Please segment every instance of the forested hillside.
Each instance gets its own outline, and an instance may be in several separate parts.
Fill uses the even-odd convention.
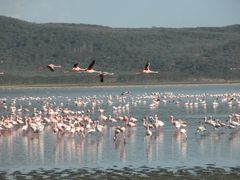
[[[205,79],[211,80],[236,81],[240,81],[240,38],[240,25],[236,25],[224,27],[174,28],[114,28],[94,25],[80,24],[63,24],[57,23],[39,24],[31,23],[3,16],[0,16],[0,72],[4,72],[4,75],[0,75],[0,84],[13,84],[24,83],[28,84],[57,83],[80,83],[97,82],[100,80],[93,75],[87,75],[83,73],[75,73],[71,72],[72,65],[77,62],[82,67],[87,67],[92,60],[96,60],[95,69],[102,70],[115,73],[114,76],[105,77],[105,83],[118,82],[136,82],[143,83],[147,81],[158,82],[168,82],[193,81],[198,82]],[[148,60],[151,64],[151,69],[159,71],[159,74],[149,75],[150,76],[136,75],[136,72],[142,69]],[[54,72],[50,72],[45,66],[50,63],[63,66]]]

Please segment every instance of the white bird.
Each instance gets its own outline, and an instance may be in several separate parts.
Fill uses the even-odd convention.
[[[187,140],[187,136],[186,129],[182,129],[184,128],[180,129],[180,133],[184,135]]]
[[[154,124],[156,128],[161,127],[163,127],[165,125],[163,121],[161,121],[158,117],[156,113],[155,116],[155,123]]]
[[[206,130],[205,126],[202,125],[202,121],[201,123],[200,121],[201,125],[197,127],[196,133],[202,133],[206,131]]]
[[[46,66],[52,71],[53,73],[55,69],[56,68],[60,68],[62,66],[58,65],[50,64]]]
[[[108,120],[112,122],[113,123],[118,121],[110,115],[108,116]]]
[[[99,121],[96,121],[96,130],[101,133],[102,133],[105,128],[104,126],[99,124]]]
[[[147,123],[146,130],[146,136],[152,136],[152,131],[150,129],[149,125]]]

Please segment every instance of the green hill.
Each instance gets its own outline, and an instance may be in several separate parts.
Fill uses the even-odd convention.
[[[95,69],[116,73],[110,77],[106,78],[106,82],[142,82],[150,80],[154,82],[173,81],[198,81],[204,79],[210,79],[240,81],[240,70],[230,68],[240,68],[240,25],[236,25],[224,27],[175,28],[114,28],[102,26],[82,24],[73,24],[53,23],[41,24],[31,23],[8,17],[0,16],[0,72],[4,71],[5,75],[0,75],[0,83],[5,84],[28,83],[75,83],[98,82],[98,79],[88,75],[82,74],[77,74],[64,71],[71,71],[73,63],[79,63],[81,67],[86,67],[92,60],[96,60]],[[146,61],[150,61],[152,69],[161,73],[147,77],[141,75],[137,76],[135,73],[144,67]],[[45,66],[50,63],[62,65],[62,68],[53,73],[48,71]]]

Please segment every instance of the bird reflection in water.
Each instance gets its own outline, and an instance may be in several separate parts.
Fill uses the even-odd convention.
[[[24,133],[22,135],[22,139],[23,143],[22,143],[25,148],[25,154],[27,158],[26,158],[29,162],[36,161],[38,163],[44,163],[44,136],[43,134],[35,133],[31,131],[30,132]]]
[[[145,136],[144,140],[146,145],[145,149],[146,155],[148,161],[152,161],[152,154],[153,156],[152,151],[151,136]]]
[[[175,152],[171,153],[173,154],[177,155],[175,154],[179,152],[181,153],[181,157],[186,158],[187,154],[187,140],[185,136],[185,135],[182,134],[180,130],[176,129],[177,130],[174,130],[172,138],[172,149],[174,152],[175,146],[176,144],[177,146],[177,152],[173,153]]]
[[[240,130],[240,129],[235,129],[228,135],[230,135],[229,139],[230,143],[230,151],[229,151],[231,159],[233,157],[234,153],[239,153],[239,148],[238,150],[239,145],[239,141],[240,143],[238,134]]]
[[[164,140],[164,129],[161,127],[156,129],[156,133],[154,138],[156,145],[155,144],[156,148],[156,159],[159,160],[164,156],[164,150],[163,146]]]
[[[10,130],[5,130],[1,132],[1,136],[5,137],[5,138],[7,142],[7,146],[8,150],[7,154],[8,152],[8,156],[11,160],[13,157],[13,131],[9,129]]]
[[[55,163],[57,164],[64,161],[64,134],[58,133],[57,136],[56,143],[54,147]]]
[[[125,140],[125,137],[121,137],[123,138],[117,138],[115,142],[114,140],[114,145],[115,149],[119,152],[119,157],[122,162],[126,162],[126,146],[127,144]],[[125,136],[124,134],[123,136]]]
[[[86,139],[87,143],[87,152],[90,154],[86,155],[91,158],[91,161],[98,161],[102,160],[103,156],[103,152],[104,136],[101,134],[93,134],[91,135],[90,135],[89,139],[90,140]]]

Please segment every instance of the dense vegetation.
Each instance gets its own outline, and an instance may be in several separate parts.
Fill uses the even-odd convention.
[[[100,79],[82,73],[78,74],[71,72],[72,65],[77,62],[82,67],[86,67],[94,59],[96,62],[95,69],[116,73],[106,78],[106,83],[115,82],[143,82],[151,80],[152,82],[175,81],[193,81],[198,82],[205,79],[209,80],[240,81],[240,70],[230,68],[240,68],[240,25],[236,25],[224,27],[194,28],[160,28],[156,27],[148,28],[114,28],[94,25],[78,24],[63,24],[57,23],[39,24],[31,23],[8,17],[0,16],[0,72],[4,71],[5,75],[0,75],[0,84],[9,84],[24,83],[28,84],[43,83],[77,83],[98,82]],[[145,66],[146,61],[150,61],[152,69],[160,72],[159,74],[146,76],[134,74]],[[53,73],[44,67],[50,63],[62,65],[62,68],[58,69]]]

